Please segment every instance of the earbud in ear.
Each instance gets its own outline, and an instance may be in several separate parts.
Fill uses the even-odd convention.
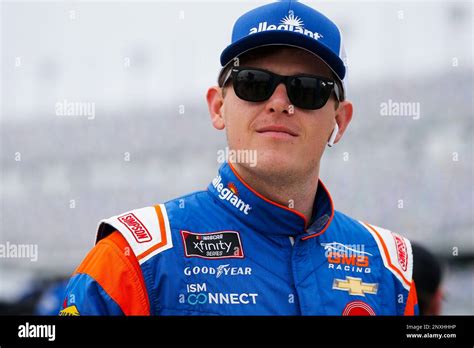
[[[329,140],[327,144],[330,147],[332,147],[334,144],[335,139],[338,133],[339,129],[337,122],[336,122],[335,126]]]

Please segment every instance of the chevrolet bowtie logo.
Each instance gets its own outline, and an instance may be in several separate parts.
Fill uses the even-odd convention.
[[[365,296],[365,293],[372,294],[376,294],[378,289],[378,283],[363,283],[361,278],[357,278],[348,276],[346,276],[346,280],[334,279],[333,286],[332,288],[337,290],[348,291],[350,295],[354,295]]]

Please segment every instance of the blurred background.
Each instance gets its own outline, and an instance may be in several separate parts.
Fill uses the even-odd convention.
[[[233,23],[243,13],[268,1],[162,1],[132,2],[2,1],[1,5],[0,166],[0,248],[25,245],[37,247],[36,257],[19,257],[4,253],[0,260],[0,314],[48,313],[56,308],[63,280],[71,274],[94,244],[98,220],[132,209],[160,203],[189,192],[206,188],[218,168],[217,151],[226,148],[225,134],[211,127],[205,100],[207,88],[216,83],[220,53],[229,42]],[[469,1],[334,1],[302,1],[324,13],[338,23],[344,35],[349,67],[348,96],[355,108],[352,123],[341,142],[326,152],[322,161],[321,178],[332,194],[336,209],[356,218],[400,233],[430,250],[444,267],[442,314],[474,314],[473,93],[473,3]],[[413,106],[412,110],[400,116],[392,107],[403,104]]]

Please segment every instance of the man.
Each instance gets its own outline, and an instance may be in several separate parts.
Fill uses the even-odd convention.
[[[101,221],[95,246],[72,277],[63,306],[62,315],[337,315],[412,315],[418,310],[415,289],[412,280],[412,255],[409,241],[397,234],[353,219],[335,210],[328,191],[319,179],[320,161],[327,143],[331,146],[340,140],[352,118],[352,105],[345,97],[344,77],[346,72],[341,33],[333,22],[317,11],[303,4],[291,1],[272,3],[252,10],[238,19],[233,29],[232,42],[221,54],[222,69],[219,75],[219,86],[208,88],[207,99],[213,127],[226,131],[229,148],[234,151],[255,151],[257,163],[236,162],[224,164],[207,189],[158,205],[135,210]]]
[[[413,269],[413,278],[416,282],[417,286],[418,303],[420,315],[441,315],[444,296],[443,291],[443,265],[437,257],[419,243],[412,243],[412,250],[415,267]]]

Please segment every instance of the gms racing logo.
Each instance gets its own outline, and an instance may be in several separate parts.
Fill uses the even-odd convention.
[[[246,215],[248,215],[251,209],[250,205],[245,202],[239,198],[237,189],[235,185],[231,183],[228,184],[228,187],[224,187],[224,185],[222,182],[222,178],[220,175],[213,179],[212,184],[219,194],[218,197],[222,200],[227,201]]]
[[[325,250],[325,255],[328,261],[328,268],[333,269],[359,273],[370,273],[371,269],[369,266],[369,256],[373,255],[364,251],[364,245],[347,245],[336,242],[330,243],[321,243]]]
[[[249,32],[249,35],[260,32],[275,30],[282,30],[296,32],[303,34],[317,40],[324,37],[320,33],[309,30],[304,28],[303,21],[299,17],[294,15],[293,11],[290,10],[288,15],[281,19],[278,25],[273,24],[269,25],[266,21],[258,23],[257,27],[252,27]]]

